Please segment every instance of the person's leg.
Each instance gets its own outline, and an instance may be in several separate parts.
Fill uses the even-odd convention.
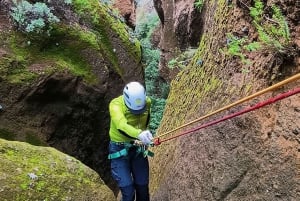
[[[133,185],[128,185],[130,186],[120,187],[119,187],[121,191],[122,197],[121,201],[134,201],[135,195],[134,196],[135,189]]]
[[[132,171],[136,193],[136,201],[148,201],[150,200],[149,195],[149,187],[148,189],[149,181],[149,165],[148,158],[143,157],[142,153],[141,155],[140,153],[139,155],[133,158],[132,161]]]
[[[136,201],[150,201],[149,191],[148,184],[146,185],[139,185],[135,184],[136,196]]]
[[[115,159],[111,159],[111,171],[113,179],[116,181],[121,191],[122,197],[122,201],[134,201],[135,193],[135,191],[133,181],[131,174],[130,161],[127,156],[123,156]],[[125,147],[118,145],[110,143],[109,150],[110,153],[114,153],[123,149]]]

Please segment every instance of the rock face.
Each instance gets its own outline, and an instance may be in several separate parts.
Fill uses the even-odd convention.
[[[156,155],[151,161],[151,188],[153,201],[212,200],[297,200],[299,196],[299,143],[300,139],[298,133],[300,122],[299,113],[300,95],[298,94],[266,107],[223,122],[218,124],[163,143],[153,149]],[[277,5],[282,11],[288,24],[290,32],[290,40],[281,51],[264,43],[253,24],[253,20],[249,13],[249,7],[254,7],[254,1],[221,1],[208,1],[204,8],[203,23],[203,32],[197,52],[189,64],[174,79],[171,83],[171,89],[161,124],[158,132],[158,136],[249,95],[268,87],[300,72],[299,35],[299,15],[300,5],[293,1],[263,1],[264,9],[263,13],[269,17],[262,22],[269,23],[272,19],[272,10],[271,5]],[[289,84],[225,111],[161,137],[161,141],[175,135],[233,113],[288,90],[299,87],[300,79]],[[240,38],[247,37],[245,44],[239,44],[240,48],[250,42],[260,42],[264,48],[256,51],[240,50],[240,56],[229,54],[227,48],[231,43],[228,39],[228,33]],[[166,8],[174,8],[166,1],[161,1],[163,12],[161,16],[165,23],[172,18],[167,13]],[[169,36],[174,39],[175,31]],[[242,59],[248,59],[249,64]]]
[[[115,0],[113,4],[113,7],[119,10],[121,16],[123,16],[127,25],[134,29],[134,28],[136,24],[136,2],[133,0]]]
[[[97,201],[110,200],[116,200],[112,191],[108,188],[97,174],[97,173],[92,170],[74,158],[60,152],[55,149],[35,146],[21,142],[13,142],[0,139],[0,157],[1,161],[0,174],[0,194],[1,200],[93,200]]]
[[[52,8],[53,14],[60,19],[60,23],[54,25],[48,37],[40,37],[36,38],[20,32],[13,28],[12,19],[9,14],[12,6],[12,2],[0,1],[1,11],[0,40],[0,104],[3,108],[0,112],[0,137],[12,140],[26,141],[36,145],[52,146],[67,154],[75,157],[98,172],[103,180],[113,189],[114,185],[111,180],[107,155],[109,121],[108,106],[110,100],[121,94],[125,83],[134,80],[143,82],[144,78],[141,62],[141,52],[139,42],[128,33],[128,27],[121,23],[119,19],[111,16],[113,12],[96,0],[85,2],[74,0],[70,6],[63,1],[47,1],[47,6]]]
[[[170,81],[178,72],[174,72],[170,71],[167,66],[169,61],[178,55],[179,51],[184,51],[190,47],[197,47],[199,42],[202,31],[203,23],[201,19],[205,11],[201,12],[194,8],[194,0],[184,0],[172,1],[168,0],[164,1],[160,0],[154,0],[155,8],[158,14],[161,21],[161,37],[159,46],[161,50],[160,71],[161,75],[165,78]]]

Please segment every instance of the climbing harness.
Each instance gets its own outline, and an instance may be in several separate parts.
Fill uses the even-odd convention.
[[[119,145],[123,145],[124,147],[125,148],[117,152],[109,154],[108,157],[108,159],[114,159],[119,158],[123,156],[127,156],[130,148],[135,147],[136,147],[137,150],[136,151],[137,155],[141,153],[142,153],[144,157],[151,156],[149,157],[153,157],[154,155],[154,153],[148,150],[148,146],[143,144],[143,143],[137,140],[130,142],[122,142],[118,143],[114,142],[112,143],[115,143]]]
[[[277,83],[267,88],[253,94],[249,96],[239,100],[231,104],[217,110],[206,115],[196,119],[192,121],[182,125],[178,127],[164,133],[160,135],[156,136],[156,140],[161,137],[169,134],[180,129],[207,118],[213,115],[221,112],[237,105],[247,101],[265,93],[278,88],[286,84],[294,81],[300,78],[300,73],[297,74],[287,79]]]
[[[256,105],[250,107],[243,110],[229,115],[224,117],[202,125],[195,128],[191,129],[179,134],[172,137],[161,140],[159,139],[161,138],[156,138],[154,141],[154,145],[159,145],[164,142],[174,139],[181,136],[186,135],[198,130],[217,124],[224,121],[232,118],[255,110],[260,108],[278,101],[293,95],[300,93],[300,87],[299,87],[295,89],[278,95],[265,101],[257,103]]]

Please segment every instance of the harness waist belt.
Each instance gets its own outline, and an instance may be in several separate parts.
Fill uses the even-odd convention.
[[[128,154],[127,148],[125,148],[117,152],[109,154],[108,157],[108,159],[113,159],[118,158],[123,156],[127,156]]]
[[[127,156],[128,154],[128,150],[132,147],[134,146],[137,147],[137,154],[142,153],[143,153],[144,157],[148,156],[153,157],[154,155],[154,153],[144,148],[142,147],[144,146],[138,146],[131,143],[127,143],[126,142],[122,143],[117,143],[115,144],[125,145],[125,148],[121,150],[114,153],[112,153],[108,155],[108,159],[115,159],[123,156]]]

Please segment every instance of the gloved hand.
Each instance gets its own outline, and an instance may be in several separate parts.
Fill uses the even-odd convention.
[[[148,145],[152,142],[153,138],[152,133],[148,130],[144,130],[146,131],[142,131],[138,136],[138,138],[143,144]]]

